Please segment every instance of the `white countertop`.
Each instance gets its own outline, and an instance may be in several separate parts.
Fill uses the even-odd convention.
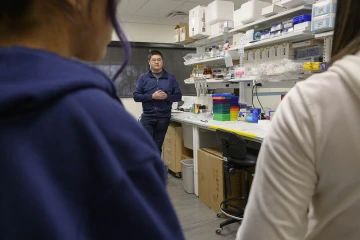
[[[199,126],[199,127],[211,130],[222,129],[229,131],[234,132],[244,137],[255,140],[255,141],[262,142],[265,138],[269,129],[270,125],[270,121],[261,121],[258,123],[250,123],[239,121],[218,121],[212,120],[212,116],[205,114],[197,114],[187,113],[172,113],[171,120],[177,122]]]

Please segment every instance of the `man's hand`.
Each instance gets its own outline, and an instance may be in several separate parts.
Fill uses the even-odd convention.
[[[160,90],[156,91],[152,96],[152,99],[157,100],[165,100],[167,98],[167,94],[164,92]]]

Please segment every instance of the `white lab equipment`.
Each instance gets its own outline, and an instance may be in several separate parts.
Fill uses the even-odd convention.
[[[189,36],[194,39],[200,39],[205,38],[210,36],[210,25],[206,23],[206,11],[207,7],[203,6],[197,6],[189,11]]]
[[[286,8],[278,6],[278,5],[273,4],[269,6],[262,9],[261,15],[265,17],[269,17],[277,14],[285,10],[286,10]]]
[[[311,29],[311,22],[309,21],[307,22],[305,22],[297,24],[294,25],[294,29],[295,33],[297,31],[310,31]]]
[[[244,24],[252,22],[260,18],[262,18],[261,13],[262,15],[262,9],[271,5],[271,3],[258,0],[251,0],[247,2],[243,4],[242,4],[240,13],[240,21]]]
[[[314,4],[317,1],[315,0],[282,0],[281,3],[282,6],[288,9],[294,8],[299,6],[306,5]]]
[[[229,1],[225,1],[215,0],[215,1],[209,4],[207,8],[207,12],[206,16],[207,16],[206,20],[207,24],[214,24],[218,22],[223,22],[229,20],[233,21],[234,19],[234,2]]]
[[[315,19],[312,20],[312,26],[311,28],[312,32],[316,32],[317,33],[327,31],[334,29],[335,25],[335,19],[336,15],[335,13],[331,13],[331,14],[324,15]]]
[[[312,12],[312,18],[320,17],[321,16],[332,13],[336,13],[337,4],[337,0],[323,0],[325,1],[318,2],[314,4],[313,3]]]
[[[235,28],[239,26],[243,25],[241,21],[241,8],[235,11],[234,12],[234,26]]]
[[[211,27],[211,36],[214,36],[224,33],[224,22],[217,22],[219,23],[212,24]]]

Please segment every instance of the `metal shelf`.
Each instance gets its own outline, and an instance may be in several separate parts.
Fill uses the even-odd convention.
[[[315,34],[315,39],[324,39],[328,37],[332,37],[334,35],[334,31],[330,31],[326,32],[317,34]]]
[[[185,47],[209,47],[213,45],[217,45],[221,44],[221,45],[225,44],[225,41],[232,37],[235,34],[231,33],[222,33],[224,34],[220,34],[199,40],[193,43],[185,45]]]
[[[200,65],[208,64],[215,65],[225,65],[225,61],[224,57],[218,57],[216,58],[212,58],[199,61],[195,61],[187,62],[183,63],[187,66]]]
[[[248,82],[252,83],[255,79],[255,77],[242,77],[244,78],[232,79],[228,81],[234,83],[247,82],[248,84]]]
[[[206,80],[207,83],[231,83],[230,80],[218,80],[213,79],[209,80]],[[195,84],[194,81],[187,82],[185,81],[184,80],[185,84]]]
[[[296,15],[299,15],[307,13],[311,13],[312,9],[312,5],[304,5],[299,7],[287,10],[286,10],[275,15],[267,18],[263,18],[253,22],[249,23],[248,24],[239,26],[230,31],[230,33],[244,32],[251,29],[255,29],[260,28],[258,29],[266,28],[270,28],[273,24],[280,23],[280,22],[288,20]]]
[[[286,34],[282,36],[258,41],[256,42],[251,43],[244,48],[247,49],[251,49],[259,47],[269,46],[269,45],[278,43],[280,44],[286,42],[291,42],[289,43],[296,42],[306,40],[315,38],[314,37],[314,35],[309,31],[297,31],[299,32],[294,32]],[[235,51],[239,49],[239,46],[238,46],[228,49],[231,51]]]

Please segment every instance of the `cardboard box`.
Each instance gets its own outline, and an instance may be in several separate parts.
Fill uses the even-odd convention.
[[[177,25],[175,28],[174,33],[174,43],[179,43],[180,41],[180,26]]]
[[[224,177],[223,162],[223,158],[221,152],[217,149],[202,148],[198,150],[198,174],[199,194],[199,198],[202,202],[208,206],[216,212],[220,211],[219,207],[221,202],[227,198],[240,197],[243,190],[243,185],[244,173],[238,170],[235,175],[231,176],[231,183],[232,195],[225,196],[225,191],[226,189]],[[241,206],[241,200],[236,204]]]
[[[194,42],[195,40],[190,38],[189,33],[189,27],[188,23],[179,23],[180,31],[180,43],[184,44],[188,44]]]

